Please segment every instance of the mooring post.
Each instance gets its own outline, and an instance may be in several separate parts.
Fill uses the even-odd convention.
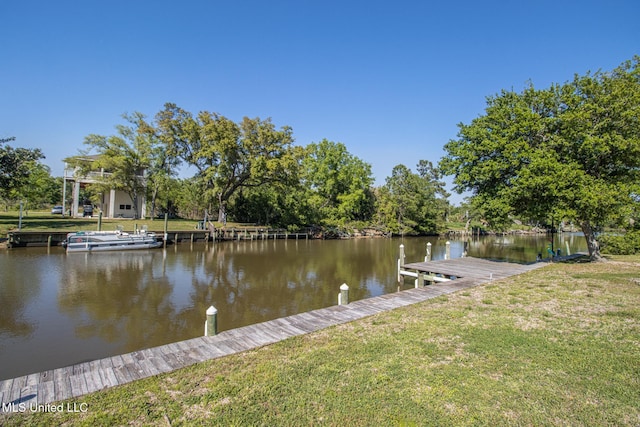
[[[425,280],[424,275],[422,272],[418,272],[417,274],[417,278],[415,284],[415,288],[420,288],[425,286]]]
[[[424,261],[427,262],[431,261],[431,255],[432,245],[429,241],[426,246],[426,255]]]
[[[217,333],[217,309],[211,305],[206,311],[205,332],[205,336],[215,336]]]
[[[23,206],[23,203],[24,202],[20,201],[19,208],[19,221],[18,230],[20,231],[22,227]]]
[[[401,269],[405,262],[405,259],[404,246],[402,243],[399,248],[400,252],[399,257],[397,261],[397,280],[399,283],[402,282]]]
[[[164,231],[163,246],[166,248],[168,237],[168,215],[166,212],[164,215]]]
[[[102,220],[103,212],[101,211],[99,212],[98,223],[98,227],[97,225],[98,230],[96,231],[101,231],[102,224]]]
[[[349,291],[349,286],[345,283],[343,283],[340,287],[340,292],[338,298],[338,305],[345,305],[349,304],[349,295],[348,297]]]
[[[445,245],[446,245],[445,259],[451,259],[451,250],[450,245],[451,247],[450,241],[447,241]]]
[[[565,241],[566,251],[567,256],[571,255],[569,244],[569,242],[567,241]]]

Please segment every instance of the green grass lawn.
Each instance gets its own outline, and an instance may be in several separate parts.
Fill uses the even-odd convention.
[[[11,425],[239,425],[327,425],[338,426],[411,425],[620,426],[640,425],[640,257],[618,257],[607,263],[554,264],[532,272],[288,340],[259,349],[203,363],[177,371],[74,399],[70,403],[86,403],[86,413],[16,414],[0,419],[0,423]]]

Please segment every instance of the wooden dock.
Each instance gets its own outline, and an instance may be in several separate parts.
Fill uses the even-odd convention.
[[[217,241],[272,240],[290,239],[301,240],[308,240],[311,236],[307,233],[294,233],[281,230],[261,229],[256,228],[252,229],[244,228],[240,229],[231,228],[227,229],[203,230],[164,231],[154,231],[159,241],[164,241],[166,236],[166,242],[169,244],[203,242]],[[60,246],[66,238],[69,231],[59,232],[24,231],[10,231],[8,234],[7,248],[32,247],[43,247]]]
[[[0,408],[18,407],[22,403],[26,405],[41,405],[79,397],[86,394],[175,370],[197,363],[261,347],[292,337],[309,333],[335,325],[349,322],[475,286],[495,280],[519,274],[548,264],[542,263],[525,265],[471,258],[407,264],[402,268],[459,278],[450,281],[356,301],[349,304],[333,306],[222,332],[212,337],[201,337],[97,360],[0,381]]]
[[[537,264],[521,264],[493,261],[477,258],[466,257],[453,259],[424,262],[408,263],[401,266],[401,274],[416,277],[418,273],[422,273],[431,278],[439,278],[447,280],[464,278],[469,280],[478,281],[487,281],[499,279],[522,273],[540,266]]]

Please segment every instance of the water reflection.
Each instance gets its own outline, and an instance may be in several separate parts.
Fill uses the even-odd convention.
[[[336,304],[340,285],[348,283],[352,301],[397,291],[396,266],[399,243],[404,244],[408,263],[424,259],[428,241],[432,244],[432,259],[444,258],[446,240],[434,238],[372,239],[336,241],[265,241],[185,244],[158,250],[66,255],[61,248],[28,248],[0,252],[0,378],[7,378],[199,336],[203,334],[205,311],[211,304],[217,308],[219,330],[225,330]],[[549,242],[546,237],[505,236],[451,242],[452,257],[460,257],[465,248],[471,256],[531,263]],[[564,250],[567,243],[572,251],[584,250],[584,238],[571,235],[557,236],[553,246]],[[413,287],[408,280],[401,288]]]

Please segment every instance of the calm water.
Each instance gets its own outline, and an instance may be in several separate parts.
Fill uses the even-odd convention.
[[[398,291],[396,280],[396,261],[401,243],[405,244],[406,262],[422,261],[427,241],[432,243],[433,259],[443,259],[446,240],[434,238],[409,238],[405,239],[367,239],[332,241],[268,241],[183,244],[157,250],[87,254],[66,254],[62,248],[33,248],[0,250],[0,380],[195,337],[203,335],[206,308],[213,304],[218,310],[218,326],[221,331],[337,304],[340,284],[349,284],[351,301]],[[540,251],[546,256],[547,237],[500,236],[468,241],[468,254],[472,256],[522,262],[533,262]],[[568,241],[572,252],[587,250],[582,235],[565,234],[556,237],[555,246],[564,252]],[[464,246],[463,241],[451,241],[452,258],[461,256]],[[413,287],[408,279],[401,289]]]

